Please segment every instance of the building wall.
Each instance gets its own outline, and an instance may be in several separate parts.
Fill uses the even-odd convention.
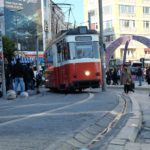
[[[52,39],[53,39],[57,36],[55,35],[61,31],[59,30],[63,30],[66,29],[66,25],[64,19],[65,21],[65,17],[60,7],[53,2],[51,4],[51,29]]]
[[[150,38],[150,2],[149,0],[106,0],[101,2],[103,2],[103,22],[104,36],[104,40],[107,46],[113,41],[118,38],[124,35],[133,35],[131,34],[144,36]],[[145,56],[145,51],[143,50],[147,47],[146,46],[140,43],[135,41],[131,41],[129,45],[128,50],[127,61],[132,60],[136,60],[140,58]],[[90,0],[84,0],[84,4],[85,2],[87,4],[83,6],[86,8],[84,10],[85,18],[87,18],[87,14],[90,9],[94,9],[93,7],[95,6],[95,9],[99,9],[97,8],[98,4],[97,5],[88,5]],[[121,58],[122,60],[123,54],[122,50],[123,50],[125,46],[126,45],[122,45],[115,51],[114,58]],[[147,26],[149,26],[147,29],[144,29],[143,24],[144,21],[148,21]],[[95,22],[96,20],[99,27],[98,19],[99,19],[99,14],[95,14]],[[143,14],[143,7],[149,7],[144,11],[148,11],[148,14]],[[124,24],[127,27],[123,27]],[[98,26],[97,30],[99,30]],[[98,3],[98,0],[94,0],[97,1]],[[135,9],[134,10],[134,11],[131,10]],[[91,21],[93,21],[92,18]]]
[[[5,28],[4,15],[4,0],[1,0],[0,5],[0,30],[3,35],[5,34]]]

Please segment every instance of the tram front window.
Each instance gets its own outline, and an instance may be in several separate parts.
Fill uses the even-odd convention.
[[[98,42],[79,42],[75,43],[70,43],[71,53],[72,51],[72,57],[75,58],[97,58],[99,57],[98,48]]]

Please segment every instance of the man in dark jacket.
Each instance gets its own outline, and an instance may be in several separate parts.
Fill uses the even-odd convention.
[[[143,71],[141,67],[142,66],[139,66],[137,72],[137,77],[139,82],[139,86],[142,86],[142,81],[143,75]]]
[[[19,83],[20,84],[20,88],[21,92],[25,92],[23,91],[25,90],[23,77],[24,73],[24,68],[22,64],[20,63],[20,59],[18,59],[17,58],[16,63],[13,68],[13,73],[14,81],[15,87],[14,85],[14,89],[17,93],[18,87]]]
[[[25,67],[24,79],[25,85],[25,91],[30,90],[34,90],[34,73],[31,65],[29,64],[28,63]]]

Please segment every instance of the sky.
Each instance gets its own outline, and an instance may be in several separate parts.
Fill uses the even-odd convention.
[[[84,13],[82,12],[84,11],[83,8],[83,0],[52,0],[56,3],[62,3],[71,4],[71,8],[72,12],[70,15],[70,17],[69,21],[73,23],[74,23],[74,20],[76,20],[76,25],[82,25],[84,21],[83,16]],[[66,7],[66,6],[59,5],[59,8],[60,6],[63,10],[64,13],[65,11],[66,21],[68,21],[69,12],[69,8],[68,5],[67,8],[62,8],[65,7]]]

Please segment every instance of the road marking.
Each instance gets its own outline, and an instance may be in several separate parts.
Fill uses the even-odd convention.
[[[44,116],[48,114],[52,113],[56,111],[62,110],[70,107],[84,103],[90,100],[94,97],[94,94],[90,93],[89,94],[88,98],[86,98],[82,100],[72,104],[69,104],[69,105],[54,109],[40,113],[37,113],[26,116],[25,117],[13,120],[2,123],[0,123],[0,127],[11,124],[21,121],[29,119],[35,117]]]

